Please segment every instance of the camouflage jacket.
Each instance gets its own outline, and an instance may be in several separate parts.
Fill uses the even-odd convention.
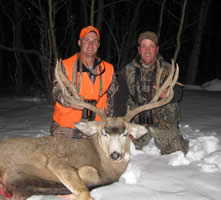
[[[133,61],[125,66],[124,73],[128,87],[129,91],[129,98],[127,104],[127,109],[131,110],[139,106],[150,102],[155,93],[154,85],[156,84],[157,65],[156,61],[154,64],[147,67],[144,66],[139,62],[140,58],[136,57]],[[177,97],[174,99],[170,103],[159,108],[156,108],[152,110],[143,112],[139,114],[134,118],[133,122],[141,124],[152,124],[159,127],[165,128],[165,127],[169,128],[171,126],[177,126],[177,124],[180,119],[180,114],[178,105],[177,100],[182,97]],[[157,59],[160,62],[160,66],[164,69],[162,75],[161,79],[161,83],[164,81],[168,74],[170,68],[170,64],[165,61],[160,55]]]

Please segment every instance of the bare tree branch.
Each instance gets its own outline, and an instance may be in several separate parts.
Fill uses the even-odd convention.
[[[38,56],[40,58],[41,57],[40,53],[36,50],[30,49],[26,50],[28,49],[17,48],[13,47],[15,48],[5,46],[5,45],[0,44],[0,49],[1,49],[12,52],[16,52],[23,53],[32,54]]]

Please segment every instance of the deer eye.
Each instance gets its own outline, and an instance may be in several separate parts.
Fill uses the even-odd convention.
[[[107,131],[106,133],[105,129],[102,129],[101,135],[102,134],[104,136],[108,136]]]
[[[128,132],[126,128],[122,134],[122,136],[128,136]]]

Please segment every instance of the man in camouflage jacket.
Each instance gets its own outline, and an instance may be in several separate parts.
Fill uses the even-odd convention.
[[[159,61],[161,69],[163,67],[163,72],[161,78],[161,84],[165,79],[169,72],[171,65],[165,61],[164,61],[163,57],[158,54],[159,49],[158,42],[158,38],[156,34],[152,32],[145,32],[141,33],[138,39],[138,56],[130,63],[125,66],[124,71],[124,76],[125,76],[129,91],[129,96],[127,104],[127,109],[130,110],[134,109],[136,107],[149,103],[155,93],[155,89],[157,69],[157,61]],[[137,115],[133,120],[134,123],[142,124],[148,127],[153,127],[150,132],[152,133],[146,135],[140,139],[135,141],[134,142],[137,149],[141,149],[144,145],[148,144],[151,138],[153,137],[156,145],[161,150],[161,154],[166,154],[174,152],[180,150],[187,154],[188,148],[188,141],[185,140],[180,133],[179,126],[179,121],[181,120],[180,111],[178,103],[182,98],[182,90],[181,86],[176,85],[174,89],[175,94],[174,97],[170,103],[161,107],[153,109],[149,111],[145,111]]]

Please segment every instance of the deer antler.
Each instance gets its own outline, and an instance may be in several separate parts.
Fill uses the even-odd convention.
[[[97,114],[102,120],[104,120],[106,119],[106,115],[104,111],[104,110],[99,109],[91,104],[84,102],[82,98],[79,95],[76,88],[77,72],[77,68],[78,67],[74,66],[73,77],[73,82],[70,81],[67,77],[65,73],[65,70],[62,64],[61,60],[58,60],[56,64],[55,72],[55,76],[57,81],[60,86],[62,91],[62,95],[64,99],[68,104],[77,106],[85,108],[90,110]]]
[[[167,78],[162,85],[161,87],[160,84],[160,79],[162,74],[162,70],[160,67],[159,61],[157,64],[158,71],[156,79],[156,92],[154,96],[151,101],[147,104],[138,107],[133,110],[129,111],[124,118],[125,118],[125,120],[129,122],[133,117],[137,115],[137,114],[146,110],[150,110],[164,105],[170,102],[174,95],[173,89],[175,85],[178,78],[179,72],[179,67],[177,63],[176,66],[176,71],[175,68],[175,64],[173,59],[171,65],[171,66],[168,77]],[[161,95],[164,90],[167,90],[167,92],[165,96],[161,99],[160,98]]]

